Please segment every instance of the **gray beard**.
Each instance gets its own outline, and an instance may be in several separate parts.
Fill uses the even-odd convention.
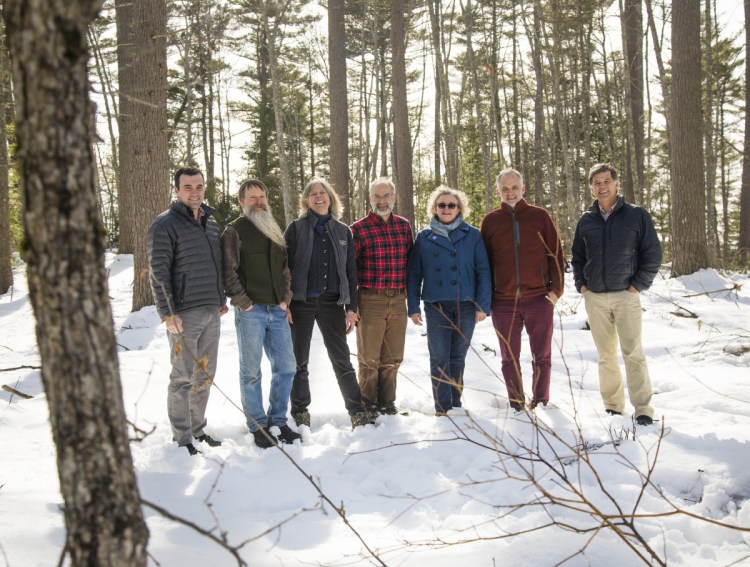
[[[243,213],[254,225],[261,232],[274,243],[283,248],[287,246],[282,232],[278,224],[269,209],[243,209]]]
[[[385,218],[389,217],[392,213],[394,208],[393,206],[387,208],[387,210],[382,210],[376,207],[373,209],[376,214],[381,217]]]

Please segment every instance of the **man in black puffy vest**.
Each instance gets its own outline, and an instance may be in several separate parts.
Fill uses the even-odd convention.
[[[645,210],[627,203],[618,194],[619,183],[616,169],[609,164],[596,164],[591,168],[588,178],[592,195],[597,199],[580,219],[577,226],[572,248],[572,262],[577,290],[583,294],[591,331],[599,356],[599,369],[600,389],[606,412],[612,415],[621,415],[624,409],[624,390],[617,355],[618,338],[625,366],[629,398],[639,425],[650,425],[653,421],[652,390],[641,338],[642,314],[639,293],[649,288],[658,272],[662,258],[662,250],[651,218]]]
[[[207,423],[205,416],[211,382],[215,376],[220,332],[220,316],[227,312],[222,273],[222,257],[219,239],[219,228],[213,216],[214,210],[203,203],[205,192],[203,173],[193,168],[182,168],[175,173],[174,192],[176,199],[169,208],[155,219],[148,232],[148,251],[152,289],[158,314],[165,323],[168,334],[172,367],[168,392],[168,413],[175,441],[193,456],[199,452],[192,443],[193,438],[212,446],[220,446],[221,442],[213,439],[203,431]]]

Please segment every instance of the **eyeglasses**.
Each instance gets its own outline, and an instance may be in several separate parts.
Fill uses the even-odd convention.
[[[448,208],[448,209],[452,210],[457,208],[459,206],[455,203],[446,203],[442,202],[436,204],[437,208],[442,209]]]

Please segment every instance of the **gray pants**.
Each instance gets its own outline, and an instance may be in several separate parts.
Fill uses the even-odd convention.
[[[168,333],[172,368],[168,390],[168,413],[175,441],[181,446],[192,442],[192,438],[203,435],[206,423],[205,412],[209,397],[211,380],[215,377],[220,331],[220,315],[218,306],[202,306],[177,313],[182,320],[183,331],[182,335]],[[205,366],[201,360],[207,360]]]

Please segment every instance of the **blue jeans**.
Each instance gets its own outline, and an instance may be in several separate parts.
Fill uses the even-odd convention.
[[[454,407],[461,407],[461,399],[465,359],[475,327],[477,307],[473,301],[445,301],[445,302],[424,303],[427,328],[427,335],[430,358],[430,368],[436,412],[446,412]]]
[[[248,311],[235,310],[235,322],[240,358],[240,383],[242,404],[249,430],[253,432],[262,427],[279,426],[286,424],[289,398],[296,367],[289,325],[286,318],[286,312],[277,305],[263,304],[256,304]],[[261,362],[263,349],[270,360],[272,372],[268,412],[264,411],[261,383]]]

